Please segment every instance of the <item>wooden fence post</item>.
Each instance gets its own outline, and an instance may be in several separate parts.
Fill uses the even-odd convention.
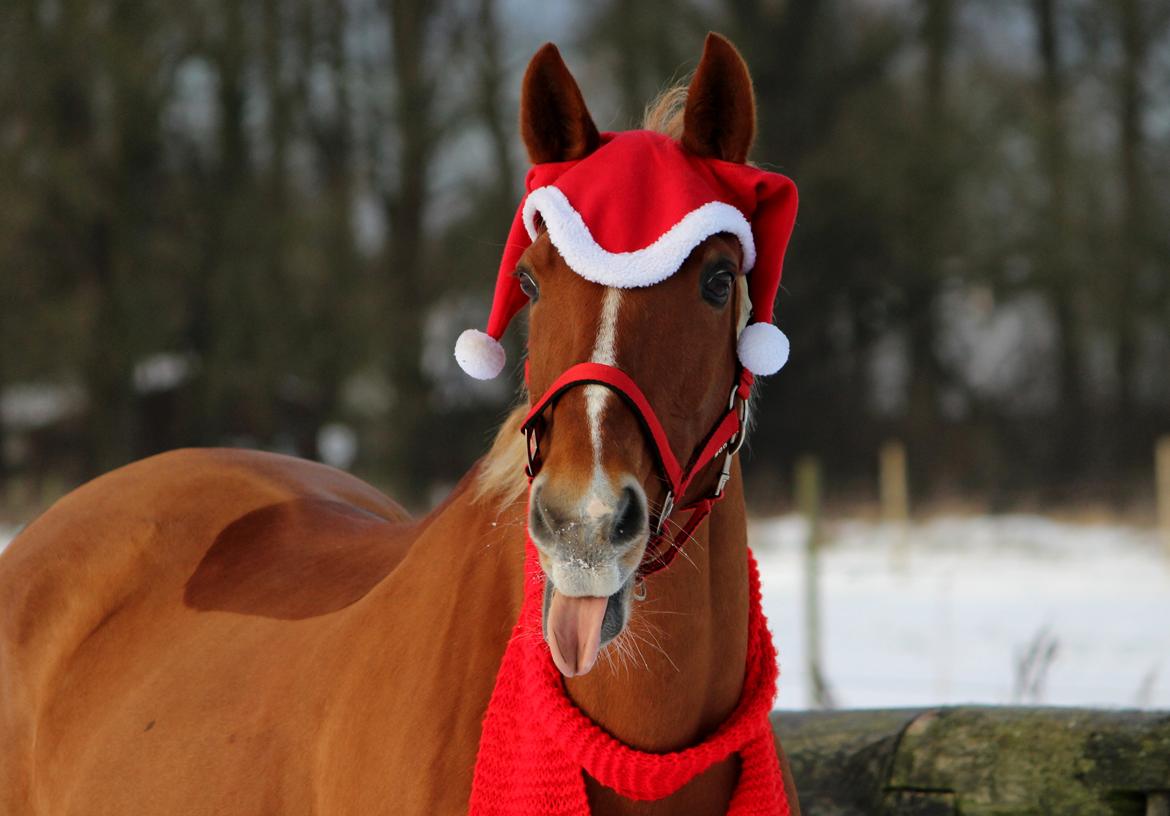
[[[832,708],[831,696],[822,670],[819,563],[823,535],[821,523],[822,509],[822,480],[819,460],[812,456],[803,456],[796,464],[796,481],[797,503],[808,524],[805,555],[804,593],[805,644],[809,682],[809,707],[819,709]]]
[[[909,495],[905,446],[899,440],[890,440],[883,445],[880,452],[880,494],[882,518],[884,522],[905,524],[909,516]]]
[[[906,567],[908,542],[909,494],[905,445],[900,440],[889,440],[881,447],[879,455],[879,489],[882,519],[889,539],[891,562],[896,570]]]
[[[1155,449],[1155,475],[1158,522],[1167,555],[1170,556],[1170,434],[1162,437],[1157,441]]]

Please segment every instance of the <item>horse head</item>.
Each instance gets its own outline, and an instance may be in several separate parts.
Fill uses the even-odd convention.
[[[778,231],[781,255],[796,207],[789,180],[745,165],[755,132],[755,103],[747,65],[729,41],[711,34],[695,76],[660,130],[599,133],[576,83],[554,45],[545,45],[528,65],[521,94],[521,132],[533,166],[501,268],[489,334],[470,330],[455,349],[462,366],[475,376],[493,376],[503,366],[503,351],[495,341],[512,315],[525,305],[530,309],[526,379],[534,410],[524,424],[529,444],[529,534],[545,574],[544,631],[557,667],[568,677],[589,672],[601,648],[623,632],[646,565],[690,533],[671,519],[672,509],[719,498],[742,437],[750,372],[769,374],[787,359],[787,342],[769,320],[779,274],[779,257],[769,259],[759,298],[746,273],[765,260],[752,237],[758,216]]]

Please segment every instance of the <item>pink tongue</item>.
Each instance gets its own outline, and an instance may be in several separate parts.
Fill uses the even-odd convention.
[[[604,597],[568,597],[554,590],[546,622],[547,638],[554,663],[564,676],[569,677],[585,674],[591,670],[599,653],[601,629],[608,599]]]

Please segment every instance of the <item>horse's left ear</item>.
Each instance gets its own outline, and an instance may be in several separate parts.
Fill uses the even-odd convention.
[[[755,102],[751,79],[746,63],[733,44],[721,35],[711,32],[707,36],[701,61],[689,87],[684,117],[684,131],[681,141],[687,150],[697,155],[741,163],[745,162],[755,137]]]

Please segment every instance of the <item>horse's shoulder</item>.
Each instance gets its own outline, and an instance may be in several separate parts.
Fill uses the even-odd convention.
[[[186,582],[182,598],[185,605],[200,612],[216,610],[283,619],[302,619],[335,612],[360,600],[398,565],[414,540],[417,525],[388,518],[355,505],[320,496],[299,496],[260,507],[238,518],[219,532]]]

